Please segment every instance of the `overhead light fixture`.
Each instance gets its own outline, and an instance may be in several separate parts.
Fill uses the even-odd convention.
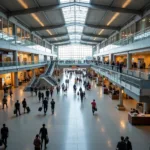
[[[31,15],[43,28],[45,26],[43,22],[40,20],[36,14],[32,13]],[[18,0],[18,1],[23,8],[28,9],[29,8],[28,5],[23,1],[25,0]],[[52,35],[51,31],[47,30],[46,31],[51,35]],[[55,37],[55,39],[56,39],[56,38]]]
[[[108,27],[120,14],[121,13],[116,12],[118,13],[115,13],[113,17],[111,19],[107,24]],[[128,6],[131,2],[133,0],[126,0],[124,4],[123,3],[122,8],[124,8]],[[102,34],[104,30],[103,28],[102,31],[101,29],[98,35]]]

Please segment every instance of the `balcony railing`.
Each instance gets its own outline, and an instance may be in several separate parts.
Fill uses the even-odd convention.
[[[51,53],[52,53],[51,49],[49,49],[45,47],[40,45],[33,42],[32,42],[26,38],[24,38],[24,39],[20,37],[15,35],[11,35],[2,31],[0,31],[0,40],[3,40],[9,42],[9,44],[16,45],[25,46],[32,49],[44,52]]]
[[[11,62],[0,62],[0,67],[5,67],[18,66],[32,65],[39,64],[41,64],[48,63],[43,61],[44,62],[17,62],[13,61]]]
[[[140,31],[133,34],[127,35],[129,36],[123,39],[121,39],[104,47],[99,50],[98,51],[98,52],[93,53],[96,54],[108,51],[112,49],[118,48],[122,46],[128,45],[129,44],[134,43],[138,41],[140,41],[146,39],[150,37],[150,27],[146,28],[145,29]]]

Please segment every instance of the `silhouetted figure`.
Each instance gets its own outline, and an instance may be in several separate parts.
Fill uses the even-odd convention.
[[[91,101],[92,108],[92,112],[94,116],[94,112],[98,109],[96,107],[96,103],[94,99],[92,103]]]
[[[42,94],[39,90],[38,94],[39,102],[41,101]]]
[[[43,102],[43,103],[44,112],[45,116],[48,108],[48,102],[45,98]]]
[[[8,126],[7,128],[5,124],[3,124],[3,127],[1,129],[1,138],[3,143],[4,143],[6,149],[7,145],[7,140],[9,133]]]
[[[18,112],[20,116],[21,115],[20,110],[20,104],[18,100],[17,101],[15,104],[16,116],[18,116]]]
[[[53,100],[52,98],[51,105],[52,114],[54,114],[55,104],[54,98]]]
[[[41,141],[39,135],[37,134],[35,138],[33,143],[35,148],[35,150],[41,150]]]
[[[121,137],[121,141],[119,142],[118,142],[117,146],[117,150],[126,150],[126,144],[124,140],[124,137]]]
[[[132,150],[132,145],[130,141],[129,142],[129,137],[126,137],[125,140],[126,146],[126,150]]]
[[[39,135],[41,135],[41,148],[42,150],[43,140],[45,143],[45,150],[47,148],[46,145],[47,143],[46,142],[48,134],[46,127],[45,129],[45,124],[43,124],[43,126],[40,130]]]
[[[27,107],[27,103],[25,97],[24,100],[22,102],[23,110],[24,108],[24,114],[25,112]]]
[[[49,95],[50,93],[48,89],[46,91],[46,97],[49,101]]]

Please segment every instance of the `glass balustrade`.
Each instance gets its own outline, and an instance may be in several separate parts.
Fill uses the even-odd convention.
[[[35,43],[30,41],[31,40],[25,39],[24,39],[20,37],[13,35],[9,35],[9,34],[2,31],[0,31],[0,40],[3,40],[9,42],[9,44],[16,45],[25,46],[32,49],[44,52],[51,53],[51,50],[47,48]]]
[[[146,39],[150,37],[150,27],[148,28],[147,28],[141,31],[137,32],[134,34],[129,35],[127,38],[121,39],[120,40],[110,44],[102,48],[93,54],[96,54],[108,51],[112,49],[118,48],[129,44],[134,43],[138,41],[140,41]]]

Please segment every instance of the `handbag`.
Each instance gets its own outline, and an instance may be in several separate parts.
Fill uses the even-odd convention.
[[[17,112],[16,108],[14,111],[14,114],[18,113]]]
[[[94,110],[97,111],[97,110],[96,106]]]
[[[47,135],[46,137],[46,144],[50,143],[49,142],[49,139]]]

